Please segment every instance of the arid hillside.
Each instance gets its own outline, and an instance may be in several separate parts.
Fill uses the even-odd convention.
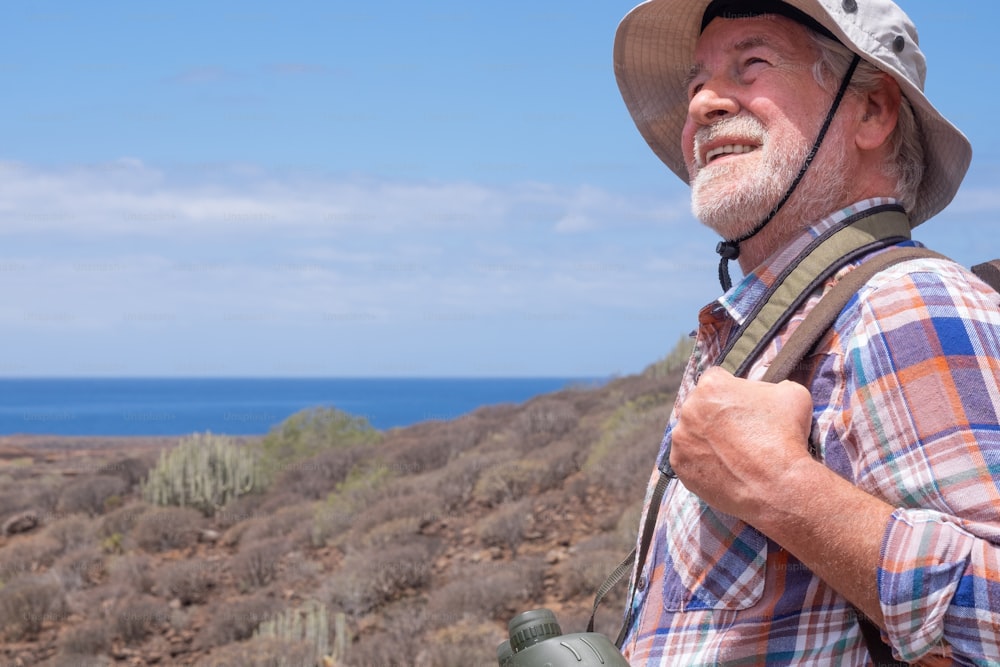
[[[0,437],[0,666],[94,667],[108,665],[290,666],[335,665],[363,667],[496,665],[495,648],[506,636],[506,621],[517,612],[542,606],[555,610],[565,632],[583,631],[596,588],[633,545],[641,502],[687,352],[685,344],[637,376],[619,378],[600,387],[572,388],[521,404],[486,407],[460,418],[381,432],[333,408],[314,409],[294,416],[260,439],[234,439],[198,433],[184,439],[122,440]],[[597,629],[614,636],[624,597],[623,585],[603,605]]]

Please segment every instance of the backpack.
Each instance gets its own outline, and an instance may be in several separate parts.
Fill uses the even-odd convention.
[[[844,276],[824,295],[784,343],[761,380],[776,383],[787,379],[810,353],[851,299],[875,274],[903,261],[920,258],[947,258],[926,248],[907,246],[891,248],[895,244],[909,239],[910,224],[902,209],[894,204],[875,208],[852,217],[816,238],[781,275],[758,302],[757,306],[723,349],[716,364],[743,378],[757,357],[812,293],[842,267],[877,250],[887,249],[864,261]],[[597,591],[587,630],[592,632],[597,609],[604,596],[634,568],[641,571],[651,542],[662,497],[671,478],[676,476],[669,465],[668,451],[662,458],[659,476],[640,535],[640,546],[618,565]],[[859,611],[857,618],[870,655],[877,667],[894,667],[907,665],[893,657],[890,647],[883,641],[878,627]],[[1000,259],[972,266],[972,272],[1000,293]],[[620,647],[632,620],[630,603],[628,613],[615,644]]]

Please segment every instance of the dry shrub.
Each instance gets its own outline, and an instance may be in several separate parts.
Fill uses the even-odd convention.
[[[149,506],[143,503],[133,503],[110,511],[101,518],[96,533],[102,538],[107,538],[116,534],[124,536],[132,532],[139,517],[148,510]]]
[[[300,551],[294,551],[285,554],[281,560],[278,578],[283,589],[303,590],[305,588],[309,590],[315,589],[318,583],[324,579],[326,575],[323,563]]]
[[[225,646],[213,651],[210,655],[202,658],[195,663],[195,667],[313,667],[315,649],[306,642],[266,638],[254,638],[249,641]]]
[[[339,570],[330,578],[327,586],[332,607],[341,609],[350,614],[364,614],[401,597],[409,590],[424,587],[430,580],[431,568],[437,545],[425,538],[406,543],[347,555]]]
[[[616,498],[623,500],[643,498],[656,462],[662,426],[657,419],[651,419],[648,423],[644,436],[636,436],[629,441],[620,442],[612,457],[602,462],[599,469],[588,470],[587,475],[591,483],[612,492]]]
[[[137,518],[134,529],[134,538],[139,546],[146,551],[159,552],[187,547],[196,541],[198,531],[204,522],[202,514],[195,509],[178,507],[163,507],[149,510]]]
[[[515,406],[507,404],[484,406],[469,414],[461,416],[446,423],[441,438],[448,443],[452,459],[464,452],[470,450],[478,445],[493,432],[498,431],[502,426],[516,410]]]
[[[182,605],[200,604],[206,601],[209,595],[218,583],[218,568],[216,564],[199,560],[186,560],[166,564],[157,571],[157,588],[162,591],[164,595],[172,599],[178,599]]]
[[[83,513],[93,516],[101,514],[105,511],[105,503],[113,496],[121,496],[127,489],[127,484],[120,477],[105,475],[84,476],[72,481],[60,492],[56,510],[62,513]]]
[[[516,557],[518,547],[523,542],[525,533],[533,521],[531,502],[525,500],[504,505],[487,516],[477,524],[476,531],[479,539],[486,547],[507,547],[513,556]]]
[[[384,651],[372,656],[372,650],[377,643],[384,649],[392,646],[405,650],[397,651],[397,655],[410,655],[411,663],[416,639],[422,641],[428,631],[435,626],[426,611],[426,605],[418,596],[390,603],[379,609],[377,628],[369,628],[358,632],[353,645],[348,645],[345,653],[348,658],[354,658],[346,664],[380,664],[376,655],[388,655]],[[332,647],[334,655],[338,655],[339,648],[335,636]],[[345,626],[344,639],[348,641],[353,632]],[[348,619],[346,614],[340,613],[344,621]],[[332,632],[336,635],[336,627]],[[365,660],[365,655],[371,659]]]
[[[416,525],[439,518],[442,510],[440,499],[437,495],[425,492],[418,492],[383,498],[356,514],[351,522],[352,532],[357,535],[364,535],[386,524],[400,520],[411,520]]]
[[[664,426],[668,420],[671,402],[664,394],[640,395],[618,407],[613,414],[602,422],[599,438],[591,448],[583,468],[592,487],[611,492],[617,500],[642,497],[655,463]]]
[[[148,457],[145,459],[133,457],[127,457],[102,465],[98,470],[99,473],[115,476],[122,480],[126,486],[126,490],[132,490],[144,479],[145,479],[155,463],[154,459]]]
[[[432,482],[445,512],[453,512],[465,506],[471,498],[472,494],[482,468],[476,455],[469,454],[454,461],[444,468],[434,473]]]
[[[500,626],[491,622],[463,619],[462,614],[447,610],[443,613],[432,613],[423,601],[412,598],[393,603],[377,611],[377,627],[372,628],[370,622],[362,621],[361,625],[366,626],[347,649],[342,660],[334,664],[350,667],[370,667],[374,666],[409,667],[413,666],[436,667],[440,664],[437,660],[451,654],[446,650],[439,652],[432,650],[439,641],[457,642],[469,650],[465,662],[454,663],[467,667],[471,665],[496,666],[495,649],[502,639],[503,632]],[[487,624],[495,626],[492,634],[484,629]],[[335,657],[337,648],[335,642],[333,648]],[[477,646],[478,641],[484,642]]]
[[[284,539],[278,538],[271,539],[247,544],[232,558],[232,573],[239,586],[244,590],[263,587],[272,582],[277,576],[282,555],[288,550],[288,544]]]
[[[44,515],[56,514],[56,504],[59,500],[59,495],[67,481],[60,475],[44,475],[46,476],[27,479],[17,485],[17,488],[12,490],[16,501],[15,505],[5,506],[4,510],[10,509],[14,506],[24,509],[30,508]]]
[[[29,510],[37,514],[41,514],[40,508],[35,503],[31,493],[19,485],[17,488],[7,489],[0,493],[0,519],[4,522],[16,515]]]
[[[567,478],[580,470],[583,454],[572,441],[560,441],[537,450],[529,456],[515,460],[502,460],[481,468],[480,474],[471,495],[472,500],[488,507],[511,502],[532,495],[537,495],[560,487]]]
[[[451,512],[464,508],[473,499],[477,489],[484,477],[497,468],[508,467],[515,464],[517,453],[499,446],[488,453],[469,452],[453,461],[438,473],[435,485],[445,510]]]
[[[87,544],[78,548],[63,556],[54,564],[54,568],[61,580],[65,589],[70,591],[98,584],[106,574],[105,554],[97,547],[91,544]]]
[[[286,538],[286,544],[298,546],[304,546],[308,543],[313,521],[314,511],[312,503],[298,501],[293,504],[281,506],[280,508],[252,519],[246,523],[239,539],[240,544],[247,544],[275,538]]]
[[[573,405],[558,397],[544,396],[533,400],[520,411],[510,424],[519,448],[526,452],[544,442],[556,440],[575,428],[580,416]]]
[[[100,656],[70,653],[59,653],[40,664],[39,667],[110,667],[113,663],[111,659],[105,656]]]
[[[644,500],[641,497],[623,509],[617,522],[614,529],[614,533],[616,537],[617,543],[625,549],[630,549],[635,547],[638,536],[638,532]]]
[[[202,650],[238,641],[243,641],[250,638],[261,623],[272,618],[282,611],[281,604],[275,599],[261,595],[214,603],[206,615],[208,619],[193,641],[193,649]]]
[[[289,545],[293,542],[299,546],[304,539],[308,544],[309,538],[305,536],[311,531],[313,520],[313,510],[298,504],[295,512],[291,515],[295,520],[291,522],[283,522],[279,520],[272,514],[260,514],[235,524],[225,531],[220,540],[220,544],[229,547],[239,547],[274,538],[286,538],[288,531],[295,531],[294,539],[288,541]],[[301,509],[308,513],[303,517],[299,516]]]
[[[551,478],[545,462],[537,459],[525,459],[518,461],[511,461],[491,467],[483,471],[473,491],[473,500],[479,504],[491,507],[519,500],[529,494],[538,491],[543,481]]]
[[[231,501],[215,512],[213,519],[213,526],[217,529],[225,531],[243,522],[259,517],[266,516],[266,512],[259,509],[266,496],[270,497],[275,494],[274,489],[268,494],[249,494],[241,496]]]
[[[597,550],[583,552],[577,551],[570,558],[559,563],[555,568],[558,582],[558,594],[563,601],[581,597],[591,598],[628,553],[617,550]],[[623,581],[609,592],[602,603],[603,608],[623,609],[628,584]]]
[[[0,580],[7,581],[23,574],[41,571],[51,566],[62,551],[62,545],[55,539],[47,535],[40,534],[17,538],[0,550]]]
[[[154,585],[153,571],[150,557],[143,554],[130,553],[118,557],[111,561],[108,567],[110,578],[130,595],[135,593],[150,594]]]
[[[331,541],[343,540],[347,530],[351,528],[357,515],[380,500],[389,497],[398,497],[401,490],[395,483],[392,470],[382,465],[373,464],[368,466],[356,467],[351,473],[324,502],[315,505],[311,538],[312,544],[319,546]]]
[[[59,646],[61,654],[81,656],[94,656],[107,651],[110,647],[107,624],[102,621],[86,621],[78,625],[63,630],[59,637]]]
[[[323,498],[334,490],[338,484],[345,480],[355,465],[365,458],[371,455],[371,447],[367,445],[355,445],[327,449],[307,459],[286,464],[271,472],[278,474],[274,487],[275,491],[293,494],[301,498],[314,500]]]
[[[345,667],[413,667],[414,663],[413,651],[416,643],[415,638],[406,636],[392,628],[367,635],[349,647],[344,657],[343,663]]]
[[[339,544],[346,541],[356,515],[349,507],[343,507],[327,503],[317,505],[314,515],[311,536],[311,545],[315,547],[322,547],[328,544]]]
[[[126,599],[119,604],[112,614],[112,626],[117,635],[127,644],[134,645],[143,641],[151,634],[170,621],[170,609],[165,603],[147,595]]]
[[[539,559],[522,558],[513,563],[495,562],[471,564],[463,568],[445,585],[431,592],[428,602],[428,612],[432,618],[462,618],[473,622],[498,621],[506,622],[514,615],[524,610],[531,601],[540,599],[543,591],[544,565]]]
[[[64,551],[72,547],[90,542],[94,535],[94,521],[79,515],[71,515],[55,521],[45,528],[44,533],[56,540]]]
[[[513,403],[500,403],[496,405],[487,405],[477,409],[461,421],[469,418],[473,419],[473,424],[481,437],[479,443],[488,433],[497,433],[507,427],[520,413],[523,407]]]
[[[0,625],[9,638],[16,640],[27,640],[34,639],[46,621],[60,621],[66,616],[65,594],[57,578],[47,575],[29,575],[6,583],[0,590]]]
[[[391,520],[377,526],[351,543],[359,548],[367,550],[385,548],[398,544],[404,544],[420,533],[421,521],[416,518],[400,518]]]
[[[538,491],[543,492],[560,486],[569,477],[580,471],[584,457],[584,450],[575,442],[564,440],[551,445],[544,450],[543,461],[544,472],[538,481]]]
[[[468,667],[472,665],[492,665],[496,663],[496,647],[508,637],[495,623],[479,623],[477,624],[463,624],[441,629],[424,642],[424,648],[419,655],[420,663],[439,667]]]
[[[231,526],[223,532],[218,542],[219,545],[229,548],[233,548],[237,547],[243,542],[245,533],[258,523],[264,520],[260,517],[255,517],[237,523]]]
[[[447,464],[458,448],[454,444],[454,437],[449,437],[448,428],[451,424],[443,424],[439,422],[429,422],[412,426],[404,435],[388,439],[379,450],[381,455],[400,475],[413,475],[438,469]]]

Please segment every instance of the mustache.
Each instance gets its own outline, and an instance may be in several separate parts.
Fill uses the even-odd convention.
[[[703,153],[704,146],[717,140],[721,137],[735,138],[745,140],[763,145],[767,135],[766,128],[759,120],[746,114],[725,118],[710,125],[701,127],[694,134],[694,153],[697,163],[700,167],[700,157]]]

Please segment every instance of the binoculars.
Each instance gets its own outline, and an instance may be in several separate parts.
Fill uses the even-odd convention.
[[[564,635],[552,611],[543,608],[520,613],[508,623],[509,639],[500,644],[497,650],[499,667],[629,667],[624,657],[606,636],[596,633],[579,633]]]

